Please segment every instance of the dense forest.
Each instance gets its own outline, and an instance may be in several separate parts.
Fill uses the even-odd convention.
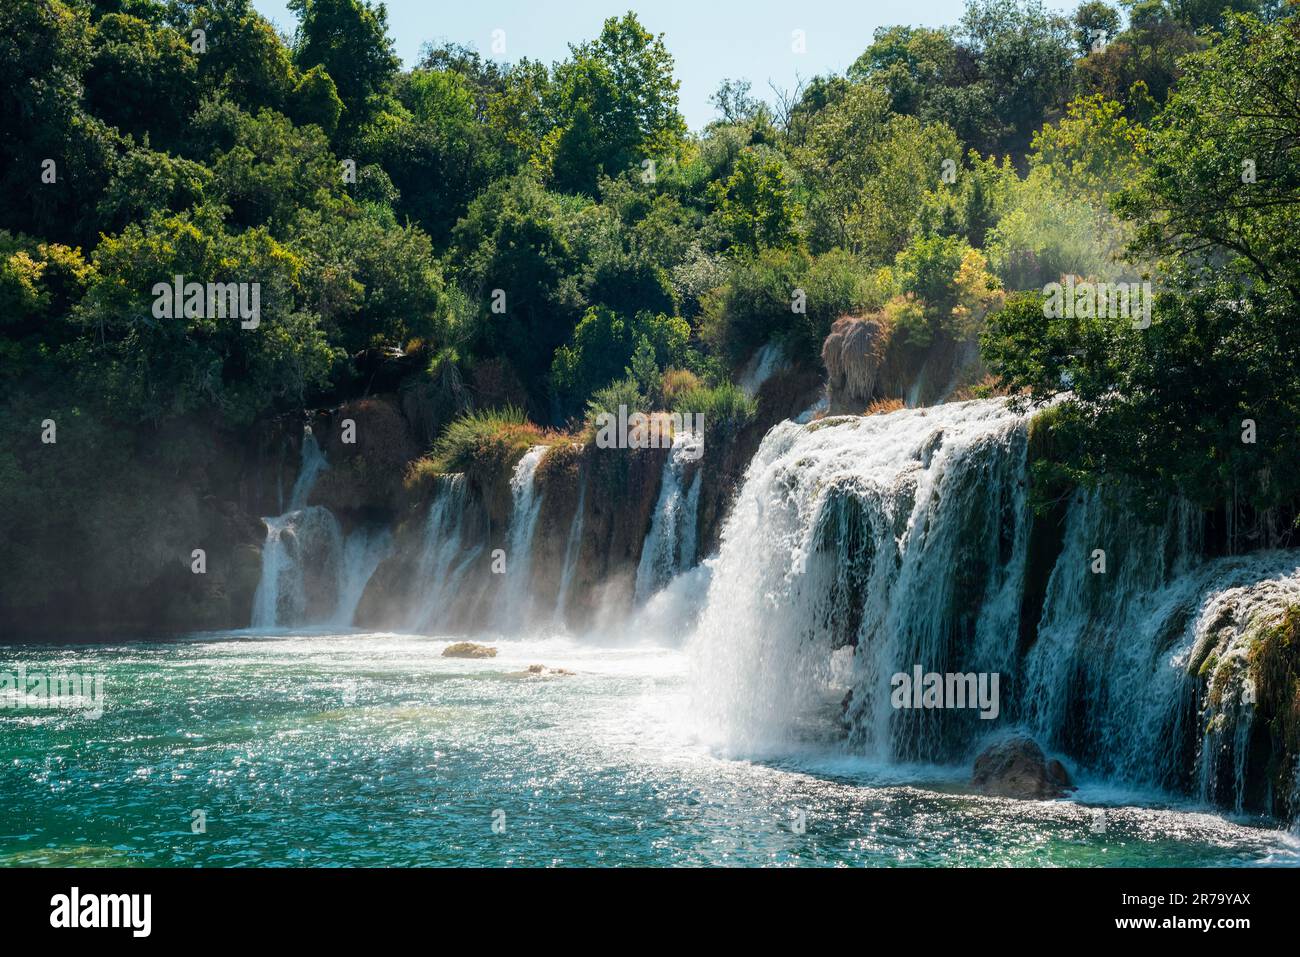
[[[1088,0],[1066,17],[1029,0],[973,0],[951,28],[883,27],[843,75],[818,76],[765,100],[742,78],[716,91],[717,120],[693,133],[681,118],[670,50],[631,13],[602,23],[561,62],[495,62],[455,42],[429,46],[409,71],[396,59],[383,5],[357,0],[294,0],[295,34],[283,38],[243,0],[8,0],[0,11],[0,565],[12,602],[56,596],[69,554],[89,548],[133,565],[141,524],[167,520],[168,489],[205,463],[212,447],[267,419],[388,389],[411,400],[432,468],[456,468],[494,438],[581,432],[596,411],[618,407],[702,412],[717,429],[745,421],[755,409],[732,379],[758,348],[776,342],[793,363],[820,369],[823,344],[840,316],[873,317],[901,349],[978,346],[982,373],[962,394],[1041,398],[1072,390],[1052,414],[1053,481],[1092,482],[1123,475],[1157,505],[1177,493],[1202,505],[1291,510],[1300,492],[1300,214],[1300,15],[1272,0]],[[1151,282],[1156,292],[1150,325],[1075,313],[1047,318],[1045,289],[1068,275],[1082,282]],[[257,326],[199,309],[159,318],[155,286],[180,281],[259,284]]]

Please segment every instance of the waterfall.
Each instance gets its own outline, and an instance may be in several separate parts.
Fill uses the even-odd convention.
[[[533,540],[542,503],[541,496],[536,494],[535,479],[536,469],[550,446],[538,445],[529,449],[516,465],[510,483],[512,499],[512,513],[507,536],[506,565],[501,595],[494,618],[496,627],[503,632],[513,632],[525,626],[529,620],[532,606],[531,581]]]
[[[337,605],[340,581],[343,574],[343,536],[337,521],[327,508],[312,506],[289,512],[281,516],[265,518],[267,538],[263,548],[261,577],[254,598],[252,628],[263,629],[311,624],[330,620]]]
[[[337,605],[331,620],[332,627],[343,629],[351,627],[366,586],[382,561],[392,552],[392,534],[386,529],[357,528],[347,538],[343,547],[342,561],[339,566],[339,584]]]
[[[677,575],[693,566],[696,559],[696,527],[701,478],[700,469],[695,466],[701,456],[701,438],[688,433],[676,437],[669,456],[664,464],[660,490],[650,528],[643,545],[636,575],[635,602],[641,605]],[[688,470],[694,473],[688,487],[683,485]]]
[[[281,515],[262,519],[268,530],[262,553],[261,575],[254,597],[251,625],[255,630],[318,624],[341,628],[348,628],[368,581],[392,545],[389,532],[357,528],[345,539],[338,521],[326,507],[305,504],[321,472],[328,467],[324,456],[309,427],[303,436],[300,469],[290,496],[289,510]]]
[[[756,351],[742,371],[737,384],[749,398],[755,398],[763,385],[772,375],[789,367],[790,363],[779,343],[769,342]]]
[[[725,750],[754,754],[847,734],[851,749],[883,761],[967,762],[985,739],[1011,728],[1027,731],[1089,776],[1193,794],[1239,808],[1264,785],[1248,776],[1248,752],[1258,732],[1243,666],[1254,635],[1286,605],[1300,600],[1300,552],[1270,552],[1208,560],[1203,558],[1199,514],[1185,503],[1173,502],[1163,523],[1144,525],[1119,489],[1077,491],[1064,506],[1056,548],[1041,547],[1046,518],[1034,514],[1028,499],[1028,420],[1001,400],[980,400],[878,415],[780,423],[764,438],[725,526],[700,623],[689,643],[694,675],[691,707],[703,737]],[[999,707],[996,719],[983,720],[975,708],[898,708],[891,695],[893,675],[923,672],[999,675]]]
[[[999,402],[973,402],[876,416],[827,418],[802,426],[786,421],[769,432],[751,464],[725,527],[706,605],[690,648],[697,659],[696,707],[705,735],[728,747],[750,751],[782,746],[805,733],[808,715],[829,712],[846,691],[831,684],[837,649],[857,647],[855,688],[874,691],[880,674],[888,692],[888,676],[919,661],[929,671],[954,671],[960,651],[964,670],[997,670],[1007,665],[1004,611],[1010,599],[985,600],[1015,591],[1023,562],[1012,561],[1027,515],[1022,475],[1025,447],[1023,420]],[[855,739],[866,751],[893,756],[893,732],[885,734],[871,708],[879,694],[856,698]],[[919,733],[905,721],[896,723],[900,751]]]
[[[320,473],[327,465],[325,457],[317,442],[311,429],[306,427],[302,441],[300,470],[290,494],[290,500],[287,512],[292,512],[306,506],[308,497],[315,485]]]
[[[422,632],[435,630],[449,619],[453,604],[467,570],[482,551],[482,543],[466,551],[462,524],[468,503],[468,486],[464,475],[458,473],[441,477],[426,521],[422,550],[417,563],[417,577],[422,596],[410,624],[413,631]]]
[[[584,475],[579,487],[579,493],[574,517],[566,544],[565,553],[560,585],[556,601],[554,620],[557,625],[563,626],[567,624],[567,604],[578,562],[583,530],[587,481]]]

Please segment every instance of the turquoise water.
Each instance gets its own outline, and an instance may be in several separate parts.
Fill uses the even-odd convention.
[[[1019,802],[970,795],[963,786],[965,769],[876,767],[826,746],[755,761],[724,757],[699,744],[688,717],[688,665],[682,652],[660,648],[599,648],[566,639],[503,641],[494,660],[443,659],[445,640],[397,635],[307,635],[270,638],[236,634],[168,643],[65,648],[0,647],[0,670],[103,672],[106,708],[97,720],[75,709],[0,709],[0,864],[226,866],[451,865],[1232,865],[1300,863],[1300,840],[1256,821],[1234,820],[1152,795],[1127,795],[1085,783],[1073,801]],[[522,675],[531,663],[569,670],[574,674]],[[206,832],[192,833],[195,810],[205,816]]]

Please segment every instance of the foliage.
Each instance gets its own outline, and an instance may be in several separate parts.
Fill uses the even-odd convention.
[[[538,427],[530,423],[522,410],[512,406],[502,408],[472,411],[451,422],[434,444],[426,463],[436,473],[443,474],[469,471],[478,468],[490,471],[509,467],[532,446],[540,443],[545,436]]]
[[[726,382],[712,388],[701,386],[690,389],[677,396],[673,403],[672,411],[684,414],[697,414],[702,415],[706,434],[716,436],[733,435],[754,419],[757,413],[757,403],[731,382]]]
[[[956,162],[963,152],[954,132],[943,124],[923,124],[915,118],[891,113],[886,94],[866,84],[853,87],[842,100],[820,113],[811,125],[808,147],[796,151],[809,213],[810,243],[819,252],[836,246],[886,262],[905,246],[927,189],[940,183],[945,159]]]
[[[718,207],[718,217],[731,247],[752,253],[764,248],[781,248],[794,244],[797,238],[795,227],[798,214],[786,176],[780,162],[771,157],[763,159],[752,149],[746,149],[737,159],[731,175],[725,182],[716,181],[710,185],[710,195]]]
[[[605,307],[591,307],[576,326],[571,341],[556,352],[551,378],[559,395],[571,404],[622,374],[632,361],[640,343],[644,342],[652,349],[655,366],[661,368],[684,361],[690,328],[681,318],[644,312],[630,318],[620,315]],[[646,373],[646,360],[643,355],[640,372]]]
[[[374,98],[387,93],[401,64],[393,52],[393,42],[387,35],[386,11],[382,3],[374,6],[364,0],[290,0],[289,8],[300,17],[293,48],[294,64],[304,72],[320,66],[335,83],[337,94],[344,108],[344,122],[352,129],[359,128],[374,107]]]
[[[1154,507],[1175,492],[1205,504],[1237,499],[1262,508],[1291,500],[1300,490],[1296,478],[1300,462],[1292,437],[1300,425],[1297,343],[1291,330],[1298,290],[1293,212],[1300,199],[1300,157],[1293,142],[1269,133],[1295,125],[1295,98],[1283,92],[1296,83],[1296,20],[1267,24],[1245,16],[1232,20],[1228,36],[1187,63],[1188,72],[1148,139],[1150,157],[1120,207],[1138,223],[1137,250],[1170,253],[1161,263],[1165,286],[1148,329],[1124,320],[1045,319],[1030,297],[1018,300],[993,319],[985,345],[986,359],[1005,383],[1042,397],[1068,383],[1072,391],[1068,417],[1075,424],[1067,461],[1081,476],[1126,475],[1143,487]],[[1243,183],[1238,158],[1246,144],[1268,174],[1255,183]]]
[[[737,363],[770,340],[787,344],[789,354],[812,362],[836,318],[848,314],[860,314],[880,308],[893,290],[887,276],[848,253],[837,249],[820,256],[789,250],[770,250],[732,267],[727,283],[707,295],[702,320],[702,337],[712,348]]]
[[[802,370],[814,369],[830,326],[843,315],[878,315],[916,346],[983,335],[984,356],[1002,388],[1041,398],[1071,389],[1053,417],[1054,449],[1073,478],[1121,473],[1143,484],[1154,502],[1174,490],[1209,503],[1235,494],[1263,504],[1296,497],[1297,359],[1291,327],[1300,297],[1299,19],[1273,0],[1124,0],[1125,19],[1106,0],[1086,0],[1068,17],[1031,0],[970,0],[961,22],[947,28],[884,26],[846,72],[815,77],[765,103],[744,80],[726,80],[713,98],[719,118],[694,134],[685,130],[668,46],[632,14],[608,19],[558,63],[496,62],[457,44],[430,45],[410,70],[398,64],[383,5],[365,0],[292,0],[299,22],[289,45],[247,0],[27,1],[0,5],[0,373],[5,421],[58,413],[120,479],[152,435],[183,426],[221,428],[353,397],[371,382],[363,364],[379,353],[410,358],[396,389],[454,392],[423,425],[428,436],[471,401],[521,404],[537,423],[557,424],[621,397],[653,409],[706,403],[723,422],[742,422],[746,405],[726,380],[757,348],[775,340]],[[1045,319],[1039,291],[1066,274],[1107,282],[1151,279],[1161,290],[1149,330],[1120,319]],[[259,284],[262,322],[252,331],[227,317],[154,316],[152,289],[176,277]],[[512,414],[463,422],[444,450],[455,459],[474,435],[505,461],[543,432]],[[67,462],[46,473],[21,449],[0,460],[1,484],[26,470],[89,491],[91,478]],[[6,505],[30,510],[35,492],[11,490]],[[1242,420],[1257,422],[1257,442],[1241,442]],[[46,506],[58,507],[68,489],[49,489]]]
[[[549,110],[558,120],[541,141],[539,162],[557,189],[594,194],[599,174],[617,176],[631,167],[672,154],[686,130],[677,108],[678,83],[672,76],[672,60],[662,40],[646,31],[632,12],[623,17],[606,19],[599,38],[572,48],[573,59],[557,67],[546,96]]]
[[[982,254],[957,237],[919,238],[896,258],[893,277],[900,296],[886,305],[886,314],[894,320],[893,324],[911,344],[924,347],[940,336],[955,340],[969,339],[978,333],[985,315],[1000,299],[1000,287]]]

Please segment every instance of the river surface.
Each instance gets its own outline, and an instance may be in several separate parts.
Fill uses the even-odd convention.
[[[1071,800],[1023,802],[974,796],[965,785],[968,767],[869,764],[830,740],[764,756],[729,754],[705,745],[692,725],[687,653],[657,646],[600,645],[568,638],[497,640],[498,657],[478,660],[442,658],[447,639],[389,634],[234,634],[177,641],[63,648],[0,646],[0,671],[103,673],[103,715],[90,718],[90,700],[55,709],[9,690],[0,718],[0,865],[279,866],[594,865],[1099,866],[1297,865],[1300,839],[1262,821],[1225,816],[1157,793],[1125,793],[1085,780]],[[527,675],[532,664],[570,672]]]

